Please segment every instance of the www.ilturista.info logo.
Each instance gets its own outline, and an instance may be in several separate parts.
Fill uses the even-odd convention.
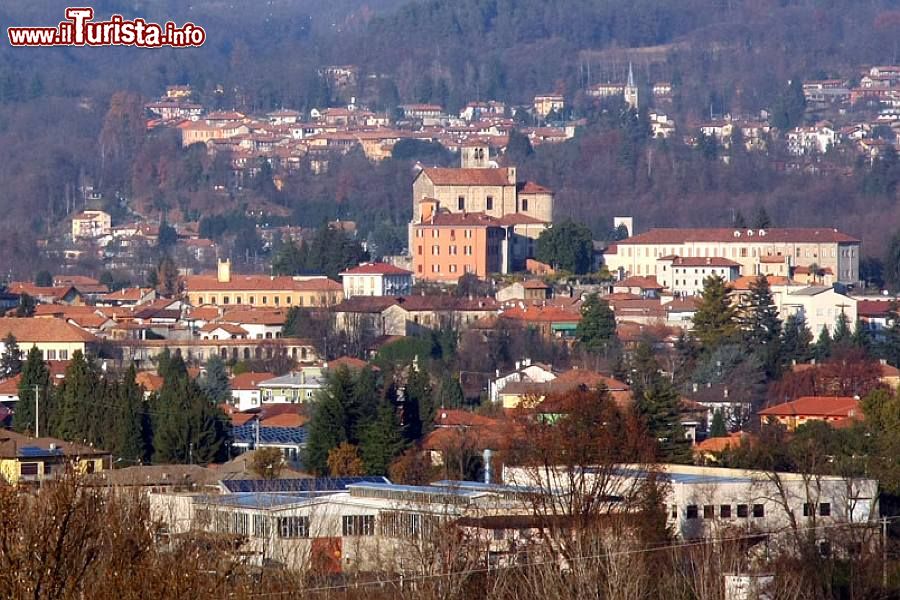
[[[55,27],[8,27],[9,43],[14,46],[130,46],[153,48],[168,46],[173,47],[197,47],[202,45],[206,38],[205,30],[201,27],[189,22],[179,27],[173,22],[162,24],[147,22],[143,19],[126,20],[121,15],[113,14],[108,21],[93,22],[94,12],[91,7],[70,7],[65,10],[66,21],[62,21]]]

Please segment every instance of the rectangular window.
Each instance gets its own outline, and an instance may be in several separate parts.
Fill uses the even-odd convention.
[[[68,360],[68,350],[59,350],[58,355],[60,360]]]
[[[698,518],[698,509],[697,505],[688,505],[686,508],[686,519],[694,519]]]
[[[737,518],[747,518],[749,514],[748,505],[744,504],[737,504]]]
[[[715,507],[712,505],[704,505],[703,510],[703,519],[713,519],[715,515]]]
[[[528,200],[526,199],[522,199],[521,206],[522,206],[522,210],[523,212],[527,212],[528,210]]]
[[[812,515],[813,511],[813,509],[812,504],[808,503],[804,503],[803,506],[803,515],[804,517],[808,517]]]
[[[491,196],[487,196],[486,201],[486,210],[493,210],[493,197]]]
[[[259,538],[268,538],[270,531],[270,521],[269,517],[262,515],[253,515],[252,526],[253,524],[253,536]]]
[[[304,538],[309,537],[309,517],[301,516],[293,516],[291,517],[279,517],[277,520],[279,537],[284,538]]]
[[[372,536],[375,532],[375,519],[374,515],[348,515],[342,517],[342,536]]]
[[[465,199],[463,196],[459,196],[458,199],[458,210],[461,211],[465,210]]]
[[[432,248],[431,254],[435,256],[440,254],[440,249],[439,245],[433,245]]]
[[[419,245],[417,248],[417,253],[418,255],[422,255],[423,251],[423,246]]]
[[[252,305],[255,303],[255,298],[254,296],[250,296],[248,300],[249,304]]]
[[[46,354],[47,360],[56,360],[56,354],[57,354],[56,350],[50,349],[48,349]]]
[[[765,512],[764,505],[760,504],[754,504],[752,508],[752,513],[754,518],[761,518],[765,516]]]
[[[671,517],[672,519],[676,519],[678,515],[677,509],[677,505],[671,505]]]
[[[831,516],[831,507],[830,503],[821,503],[819,506],[819,515],[824,517],[827,516]]]
[[[246,536],[249,532],[249,515],[245,513],[237,512],[232,513],[231,533]]]
[[[457,265],[455,264],[451,264],[449,267],[449,272],[452,273],[456,273],[457,271]]]
[[[229,296],[224,296],[223,299],[223,304],[229,304],[229,300],[230,300]]]
[[[439,237],[439,230],[437,229],[432,229],[432,237],[435,238]]]
[[[265,305],[268,303],[268,298],[267,296],[263,296],[262,299],[262,304]]]
[[[23,476],[34,476],[38,475],[38,470],[39,468],[38,463],[20,463],[20,474]]]

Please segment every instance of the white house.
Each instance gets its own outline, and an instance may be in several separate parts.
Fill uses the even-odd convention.
[[[739,278],[741,273],[741,263],[722,257],[682,257],[671,255],[657,259],[657,280],[675,296],[692,296],[702,294],[705,278],[712,276],[719,276],[727,282],[733,281]]]
[[[797,127],[786,133],[786,138],[789,152],[796,156],[801,156],[809,154],[823,154],[831,147],[837,144],[839,139],[835,129],[826,125],[818,125],[806,127]]]
[[[783,321],[793,314],[800,314],[812,334],[816,337],[825,326],[833,336],[838,317],[843,314],[846,318],[851,331],[855,326],[857,315],[857,301],[850,297],[836,292],[833,288],[824,286],[807,286],[799,289],[789,286],[773,286],[774,298]]]
[[[386,263],[364,263],[356,267],[340,273],[343,282],[344,298],[350,298],[354,296],[401,296],[410,295],[412,288],[412,272]]]
[[[497,403],[500,398],[499,394],[505,388],[507,384],[515,382],[538,383],[545,383],[551,381],[557,377],[550,366],[539,363],[532,363],[531,358],[516,362],[514,370],[504,374],[497,371],[494,378],[489,382],[489,393],[492,403]]]
[[[239,411],[244,411],[255,408],[259,408],[261,404],[261,391],[259,387],[260,383],[273,379],[275,375],[271,373],[247,372],[236,375],[231,379],[230,384],[232,403]]]
[[[316,392],[322,389],[326,381],[322,367],[303,367],[298,370],[285,375],[263,381],[258,384],[260,391],[260,401],[264,403],[304,403],[312,400]]]

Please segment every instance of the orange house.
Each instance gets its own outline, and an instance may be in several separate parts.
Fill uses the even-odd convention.
[[[857,398],[848,397],[804,396],[793,401],[777,405],[761,410],[758,414],[764,422],[769,418],[774,419],[784,425],[791,432],[801,425],[811,421],[818,420],[833,424],[854,418],[862,418],[862,412]]]
[[[423,199],[420,203],[421,221],[412,224],[412,241],[413,268],[416,279],[430,281],[454,282],[464,274],[471,273],[483,278],[492,273],[504,271],[504,230],[497,219],[483,213],[452,213],[441,211],[439,200]]]

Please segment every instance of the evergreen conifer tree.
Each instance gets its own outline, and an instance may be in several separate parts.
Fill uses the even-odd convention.
[[[0,377],[5,378],[14,377],[20,373],[22,367],[21,350],[14,335],[10,332],[3,341],[4,345],[4,350],[2,355],[0,355]]]
[[[832,350],[832,338],[828,329],[823,326],[819,336],[813,348],[812,353],[816,361],[820,362],[830,357]]]
[[[694,334],[701,343],[704,351],[709,351],[726,342],[733,340],[738,330],[736,311],[729,296],[729,289],[724,279],[713,274],[704,280],[704,287],[699,304],[693,320],[694,328]]]
[[[401,435],[400,424],[393,406],[386,401],[382,401],[378,406],[376,418],[363,431],[360,452],[366,471],[369,475],[387,475],[389,466],[395,457],[400,454],[404,446],[404,441]]]
[[[230,384],[227,369],[225,363],[218,354],[212,354],[205,364],[206,372],[200,383],[201,388],[214,403],[219,404],[227,402],[231,397]]]
[[[35,392],[39,393],[40,411],[40,433],[44,436],[49,435],[48,426],[51,411],[52,401],[48,394],[51,394],[49,369],[43,360],[41,351],[34,345],[27,353],[26,361],[23,365],[18,390],[19,399],[17,403],[13,421],[14,430],[21,432],[35,434]]]
[[[792,361],[803,362],[807,361],[811,355],[811,346],[813,339],[812,334],[806,326],[804,319],[800,314],[794,314],[789,316],[785,321],[780,345],[781,359],[782,363],[786,364]]]
[[[576,329],[576,336],[579,342],[592,354],[605,354],[614,343],[616,339],[616,323],[614,314],[607,301],[601,298],[596,294],[591,294],[585,299],[581,310],[582,316]]]
[[[404,392],[403,408],[404,420],[404,433],[408,441],[417,441],[429,430],[433,422],[435,414],[433,391],[428,374],[414,365],[410,373]]]
[[[728,433],[724,417],[722,413],[721,409],[716,409],[714,412],[712,421],[710,427],[709,435],[711,438],[722,437],[726,437]]]
[[[768,376],[773,377],[777,376],[780,354],[780,347],[782,325],[777,308],[773,299],[768,280],[765,276],[760,276],[750,284],[750,291],[743,309],[742,325],[744,330],[744,338],[748,348],[759,356]]]
[[[65,378],[60,391],[53,427],[54,435],[68,441],[80,443],[94,443],[94,407],[101,394],[99,377],[94,367],[81,351],[75,351],[69,364],[66,369]]]
[[[309,433],[305,453],[305,467],[310,471],[321,475],[327,473],[328,467],[327,463],[329,452],[343,442],[347,441],[345,426],[346,422],[343,399],[339,396],[343,391],[343,387],[336,385],[332,388],[331,381],[329,386],[319,394],[309,426]]]
[[[835,325],[834,332],[832,337],[833,345],[843,345],[850,344],[852,340],[852,331],[851,333],[849,318],[843,312],[837,317]]]
[[[146,459],[147,449],[147,443],[145,427],[146,417],[142,389],[136,382],[136,370],[133,363],[126,372],[121,383],[117,386],[118,402],[115,423],[115,451],[118,457],[134,462],[142,462]]]

